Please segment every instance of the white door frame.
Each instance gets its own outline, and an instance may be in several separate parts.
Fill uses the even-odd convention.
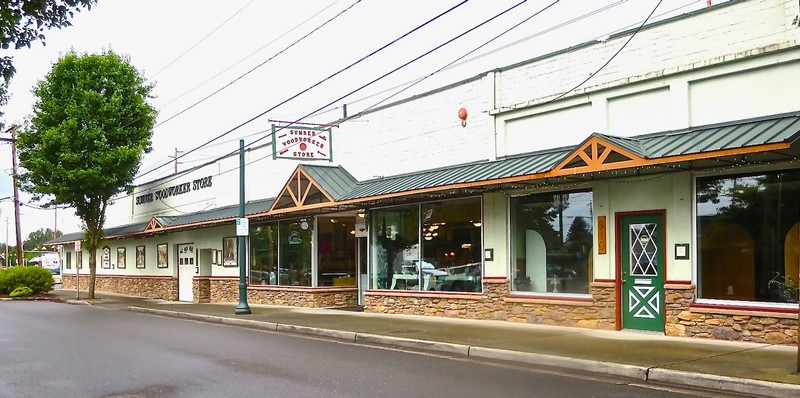
[[[175,250],[177,258],[176,264],[178,269],[179,297],[179,301],[194,302],[193,291],[193,281],[194,277],[197,273],[197,257],[195,248],[193,243],[185,243],[183,244],[177,244]]]

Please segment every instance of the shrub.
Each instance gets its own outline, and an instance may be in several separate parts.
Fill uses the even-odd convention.
[[[39,267],[33,266],[31,267],[14,267],[3,270],[0,270],[0,293],[7,294],[22,286],[27,287],[34,293],[45,293],[51,291],[55,282],[52,275],[49,270]]]
[[[13,290],[9,295],[11,297],[24,297],[29,296],[33,294],[33,292],[29,287],[25,286],[20,286]]]

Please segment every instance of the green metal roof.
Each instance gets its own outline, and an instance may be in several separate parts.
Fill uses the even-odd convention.
[[[680,155],[695,154],[705,152],[784,142],[794,143],[798,138],[800,130],[800,112],[783,114],[745,120],[729,123],[724,123],[642,136],[638,138],[647,158],[659,158]]]
[[[336,201],[343,199],[350,192],[355,188],[358,182],[354,177],[341,166],[300,165],[299,167]]]
[[[678,155],[696,154],[704,152],[783,142],[795,142],[800,136],[800,112],[789,113],[750,119],[631,137],[621,137],[596,133],[589,137],[594,136],[627,150],[645,159],[654,159]],[[457,184],[491,180],[535,174],[550,171],[583,145],[575,146],[512,156],[496,160],[466,164],[361,182],[348,194],[341,199],[356,199]]]
[[[559,149],[530,154],[510,156],[496,161],[485,161],[448,167],[365,181],[358,183],[356,187],[341,199],[353,199],[384,195],[388,194],[463,183],[468,183],[534,174],[549,171],[568,154],[572,152],[572,148],[567,149]]]

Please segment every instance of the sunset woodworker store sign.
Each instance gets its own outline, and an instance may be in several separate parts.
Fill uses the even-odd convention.
[[[272,125],[273,147],[273,158],[311,160],[325,160],[332,161],[331,140],[331,128],[316,127],[282,126]]]
[[[158,189],[153,192],[137,196],[134,204],[139,205],[152,202],[156,200],[160,200],[198,190],[208,188],[212,186],[212,176],[208,176],[184,183],[175,185],[162,189]]]

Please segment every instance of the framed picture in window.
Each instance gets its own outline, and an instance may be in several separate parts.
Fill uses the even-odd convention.
[[[136,268],[140,269],[144,269],[145,267],[145,246],[143,245],[141,246],[137,246],[136,249]]]
[[[168,268],[168,247],[167,243],[157,244],[157,268]]]
[[[126,248],[124,247],[118,247],[117,250],[117,265],[116,265],[118,269],[125,269],[126,267]]]
[[[222,261],[223,266],[237,266],[237,258],[238,242],[237,237],[227,237],[223,238]]]

